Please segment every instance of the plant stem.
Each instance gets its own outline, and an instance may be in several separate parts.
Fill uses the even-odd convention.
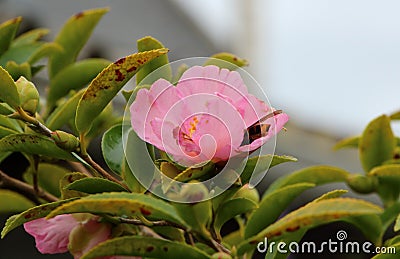
[[[37,193],[34,188],[34,187],[28,184],[17,179],[11,177],[6,174],[0,170],[0,187],[11,187],[16,189],[24,193],[37,197],[41,198],[49,202],[53,202],[58,200],[58,198],[40,188],[38,188]]]
[[[128,186],[120,181],[110,174],[94,161],[89,155],[79,154],[80,157],[91,166],[104,177],[109,180],[117,183],[129,191],[130,190]]]
[[[83,134],[82,133],[80,137],[81,151],[77,154],[93,168],[104,177],[109,180],[115,182],[123,187],[128,191],[130,191],[130,188],[125,184],[120,181],[114,177],[105,170],[93,160],[92,159],[86,151],[86,145]],[[48,128],[37,120],[36,118],[31,116],[24,111],[21,107],[17,107],[17,112],[21,119],[36,126],[43,134],[49,137],[51,137],[53,131]]]
[[[51,137],[52,131],[44,125],[37,120],[36,118],[31,116],[24,111],[21,107],[17,107],[16,109],[18,113],[22,120],[23,120],[34,125],[45,135],[49,137]]]

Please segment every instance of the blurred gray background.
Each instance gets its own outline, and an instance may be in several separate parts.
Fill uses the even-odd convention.
[[[325,164],[342,167],[352,172],[361,172],[356,149],[333,152],[332,147],[336,141],[344,137],[359,134],[370,120],[384,113],[390,114],[400,108],[400,17],[398,13],[400,2],[395,0],[338,0],[334,1],[292,0],[191,0],[128,0],[108,1],[102,0],[72,1],[50,0],[0,0],[0,22],[19,15],[24,17],[23,28],[42,27],[50,28],[52,32],[47,39],[52,40],[66,19],[73,14],[85,9],[108,6],[112,9],[100,21],[82,56],[100,56],[113,60],[136,51],[136,40],[149,34],[163,42],[170,50],[169,56],[171,61],[189,57],[205,57],[220,51],[230,51],[251,61],[247,69],[260,84],[274,107],[282,109],[290,115],[291,119],[287,132],[283,132],[278,136],[276,153],[296,156],[300,162],[280,166],[271,170],[258,188],[263,189],[279,176],[310,165]],[[18,230],[0,242],[0,258],[23,258],[33,250],[33,246],[23,245],[17,257],[5,252],[18,245]],[[298,199],[292,207],[298,206],[310,198],[332,188],[347,188],[342,184],[335,184],[314,189]],[[400,125],[394,125],[396,133],[400,134]],[[371,200],[376,201],[376,197],[368,196]]]

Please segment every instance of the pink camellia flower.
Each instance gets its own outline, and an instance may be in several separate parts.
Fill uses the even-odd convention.
[[[72,214],[59,215],[50,219],[41,218],[25,223],[24,226],[25,230],[35,238],[36,246],[39,251],[44,254],[52,254],[63,253],[70,251],[74,258],[74,259],[78,259],[96,245],[111,238],[111,226],[110,224],[99,221],[99,217],[88,214]],[[138,258],[136,257],[107,256],[98,259],[129,259]]]
[[[226,161],[231,157],[250,152],[262,146],[269,139],[282,129],[289,117],[283,113],[272,115],[261,123],[268,125],[268,131],[257,138],[252,140],[247,144],[243,144],[247,129],[269,114],[275,111],[266,104],[249,93],[239,73],[214,66],[194,66],[185,71],[176,86],[163,79],[158,79],[149,90],[143,88],[138,92],[135,100],[130,108],[131,116],[131,123],[134,130],[140,138],[172,156],[175,161],[183,165],[188,166],[205,163],[209,161],[215,162]]]

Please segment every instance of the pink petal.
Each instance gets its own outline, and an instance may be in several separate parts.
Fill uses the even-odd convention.
[[[99,222],[97,217],[93,218],[80,224],[72,230],[70,237],[70,241],[69,248],[70,252],[74,255],[74,259],[78,259],[87,252],[98,244],[103,242],[109,239],[111,235],[111,225],[107,223]]]
[[[230,71],[226,69],[221,69],[216,66],[195,66],[190,68],[183,74],[176,87],[180,90],[183,95],[186,96],[197,93],[207,93],[214,94],[218,93],[229,97],[235,101],[248,94],[247,88],[241,78],[239,73],[235,71]]]
[[[24,224],[25,231],[32,235],[35,239],[37,249],[43,254],[50,254],[63,253],[68,251],[69,235],[73,228],[79,224],[75,218],[71,215],[67,214],[65,215],[59,215],[53,218],[47,220],[47,219],[42,218],[31,221]]]

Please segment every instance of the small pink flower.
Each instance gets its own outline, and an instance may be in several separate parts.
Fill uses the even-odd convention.
[[[263,145],[269,139],[283,128],[284,124],[288,121],[288,116],[283,113],[273,116],[261,123],[269,124],[269,130],[267,134],[247,145],[242,145],[246,129],[274,110],[253,95],[249,94],[247,88],[238,72],[221,69],[215,66],[194,66],[187,70],[182,76],[176,86],[163,79],[159,79],[151,86],[150,90],[142,89],[138,92],[136,99],[130,107],[132,127],[140,138],[172,156],[175,161],[187,166],[213,161],[214,162],[225,161],[234,156],[253,151]]]
[[[39,251],[44,254],[51,254],[64,253],[68,251],[73,255],[75,259],[78,259],[92,248],[97,245],[111,238],[111,225],[107,223],[99,221],[99,217],[88,214],[77,214],[73,215],[69,214],[59,215],[53,218],[49,219],[42,218],[31,221],[24,224],[25,230],[35,238],[36,246]],[[129,259],[138,258],[138,257],[107,256],[99,259]]]

